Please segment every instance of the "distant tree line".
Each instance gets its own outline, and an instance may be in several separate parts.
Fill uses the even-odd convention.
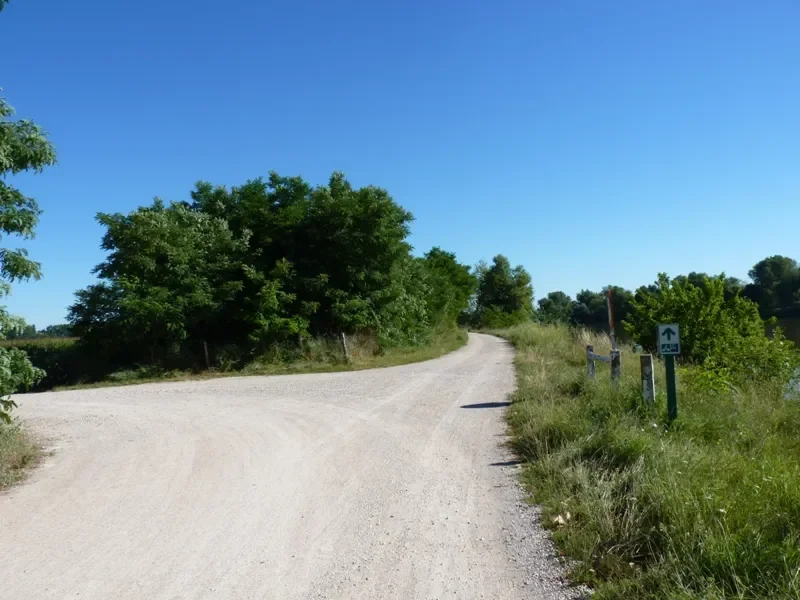
[[[675,277],[673,281],[678,285],[686,283],[704,290],[708,285],[709,280],[720,280],[725,300],[740,296],[754,302],[762,319],[793,317],[800,317],[800,266],[794,259],[776,255],[764,259],[756,264],[749,272],[751,282],[747,283],[724,274],[712,276],[705,273],[693,272]],[[545,297],[538,300],[537,320],[546,323],[565,323],[584,326],[596,329],[608,329],[606,295],[608,288],[599,291],[581,290],[574,299],[562,291],[551,292]],[[638,288],[635,292],[611,285],[615,322],[620,323],[629,319],[634,301],[660,292],[661,286],[657,283]]]
[[[38,331],[35,325],[27,323],[24,318],[15,316],[9,316],[7,320],[3,325],[2,335],[6,339],[12,340],[17,339],[58,338],[72,337],[72,327],[68,324],[50,325]]]

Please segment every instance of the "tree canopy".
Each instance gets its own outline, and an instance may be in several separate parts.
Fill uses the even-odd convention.
[[[574,304],[573,300],[565,293],[561,291],[549,292],[545,297],[538,300],[538,307],[537,316],[539,321],[543,323],[554,324],[562,323],[566,324],[571,322]]]
[[[530,274],[520,265],[512,268],[508,259],[501,254],[494,257],[491,265],[481,264],[476,269],[479,282],[475,303],[474,320],[477,325],[489,328],[503,327],[531,320],[533,313],[533,288]]]
[[[476,286],[476,277],[450,253],[435,247],[423,257],[414,257],[407,239],[412,215],[393,200],[386,190],[372,186],[355,189],[340,172],[332,175],[327,185],[314,187],[298,177],[283,177],[273,172],[267,179],[256,179],[230,189],[200,182],[191,194],[192,201],[167,204],[160,200],[127,214],[99,214],[97,219],[106,229],[102,246],[110,254],[95,270],[101,282],[78,292],[68,318],[84,344],[96,356],[110,357],[123,364],[145,361],[191,361],[201,343],[234,344],[253,354],[276,344],[297,343],[308,337],[369,330],[386,344],[423,341],[437,325],[452,326],[467,307]]]
[[[786,342],[779,331],[769,338],[756,304],[738,294],[731,296],[726,295],[726,276],[705,277],[701,285],[697,285],[685,277],[670,278],[662,273],[658,277],[653,290],[642,289],[632,303],[632,310],[625,324],[627,332],[647,349],[656,351],[656,328],[659,323],[679,323],[681,327],[681,355],[684,360],[700,364],[727,377],[762,378],[778,377],[786,381],[797,365],[796,348]]]
[[[764,259],[756,264],[749,272],[752,283],[745,286],[743,294],[758,304],[760,312],[764,318],[775,316],[781,317],[800,316],[800,266],[796,260],[783,256],[776,255]]]

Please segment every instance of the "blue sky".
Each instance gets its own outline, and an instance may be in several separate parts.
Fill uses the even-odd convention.
[[[3,240],[5,245],[27,247],[44,268],[42,281],[16,285],[7,307],[40,327],[63,321],[75,290],[92,282],[91,268],[102,259],[96,212],[130,211],[155,197],[184,200],[197,179],[233,186],[274,170],[324,184],[332,170],[343,170],[355,185],[380,184],[416,216],[411,240],[419,253],[439,244],[469,264],[502,252],[531,272],[538,297],[559,288],[570,294],[611,284],[633,287],[653,281],[657,272],[722,271],[744,278],[752,264],[772,253],[800,257],[800,39],[800,4],[793,1],[550,2],[506,1],[307,2],[141,0],[137,2],[14,0],[0,13],[1,88],[20,116],[33,118],[48,130],[58,150],[59,164],[39,175],[16,178],[24,192],[37,198],[44,211],[36,241]]]

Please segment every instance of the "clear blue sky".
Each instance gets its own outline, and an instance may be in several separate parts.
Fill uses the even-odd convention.
[[[142,0],[137,2],[13,0],[0,15],[1,87],[20,117],[32,117],[49,131],[58,151],[59,164],[40,175],[20,177],[17,183],[45,209],[36,241],[23,244],[44,267],[42,281],[16,285],[7,307],[40,327],[63,321],[74,291],[92,282],[91,268],[101,260],[101,228],[92,220],[98,211],[129,211],[158,197],[184,200],[196,180],[235,185],[275,170],[323,184],[332,170],[343,170],[355,185],[380,184],[415,215],[412,241],[418,253],[440,244],[469,264],[502,252],[531,271],[538,298],[552,290],[599,289],[607,283],[633,287],[653,281],[657,272],[722,271],[744,278],[752,264],[771,253],[800,257],[800,5],[796,1],[546,2],[519,0],[309,2]]]

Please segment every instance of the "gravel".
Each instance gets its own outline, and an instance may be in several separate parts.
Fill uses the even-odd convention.
[[[516,479],[518,468],[505,446],[504,410],[514,383],[511,348],[496,338],[474,334],[465,348],[439,359],[407,366],[349,373],[240,378],[133,386],[19,396],[21,417],[48,442],[49,458],[25,483],[0,496],[0,577],[4,597],[16,600],[78,597],[84,599],[428,599],[565,599],[579,596],[563,583],[563,570],[533,507],[528,506]]]

